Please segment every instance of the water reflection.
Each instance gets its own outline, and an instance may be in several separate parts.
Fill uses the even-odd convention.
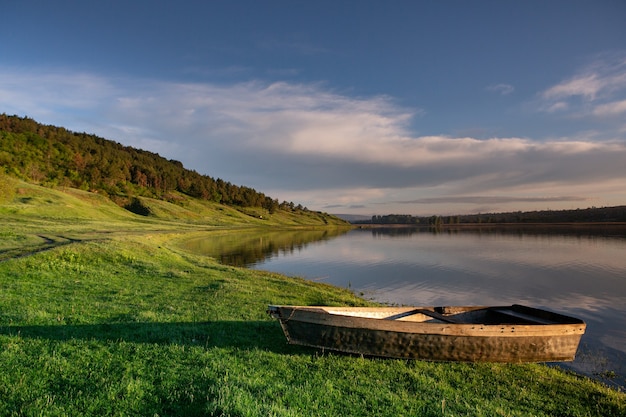
[[[221,234],[216,232],[209,233],[204,236],[185,241],[182,245],[187,250],[217,259],[221,263],[228,265],[245,267],[254,265],[268,258],[276,256],[292,254],[305,248],[310,244],[323,242],[348,232],[348,229],[318,229],[278,230],[272,231],[255,229],[238,232],[229,232]]]
[[[588,323],[587,334],[582,338],[586,350],[583,358],[602,356],[601,366],[618,373],[623,382],[626,375],[626,277],[626,227],[579,227],[550,226],[464,227],[437,230],[402,227],[361,229],[338,231],[247,232],[241,235],[227,234],[189,242],[188,246],[230,264],[274,271],[288,275],[308,278],[351,289],[357,293],[380,302],[411,305],[496,305],[520,303],[561,312],[582,318]]]
[[[626,224],[614,224],[601,223],[597,224],[504,224],[497,224],[491,225],[485,224],[471,225],[473,224],[451,225],[440,227],[382,226],[374,226],[362,227],[361,230],[370,230],[373,236],[404,237],[420,233],[429,233],[435,235],[448,235],[469,234],[493,236],[498,235],[537,236],[546,235],[551,237],[560,236],[624,240],[626,236]]]

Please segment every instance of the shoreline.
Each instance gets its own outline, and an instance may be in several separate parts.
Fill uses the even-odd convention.
[[[412,228],[430,228],[434,229],[439,228],[449,228],[458,227],[462,228],[467,227],[479,227],[483,228],[488,227],[518,227],[522,226],[539,227],[548,227],[552,226],[567,227],[604,227],[609,226],[622,227],[626,228],[626,222],[552,222],[548,223],[534,222],[525,223],[519,222],[521,223],[458,223],[448,224],[444,223],[440,225],[414,224],[397,224],[393,223],[389,224],[375,223],[350,223],[357,228],[382,228],[386,227],[391,228],[399,228],[403,227]]]

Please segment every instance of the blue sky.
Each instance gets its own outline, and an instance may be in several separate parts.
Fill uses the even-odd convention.
[[[245,1],[24,1],[3,3],[0,30],[0,112],[31,117],[41,122],[94,134],[181,161],[187,168],[240,185],[250,186],[273,197],[331,213],[441,215],[483,212],[580,208],[626,204],[626,1]]]

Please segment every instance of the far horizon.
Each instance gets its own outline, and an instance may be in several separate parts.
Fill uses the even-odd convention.
[[[440,218],[458,217],[485,216],[494,215],[509,215],[517,214],[519,215],[537,213],[564,213],[582,211],[598,211],[623,208],[626,215],[626,205],[620,205],[618,206],[613,206],[597,207],[593,206],[589,207],[581,207],[570,209],[550,210],[552,209],[524,211],[515,210],[503,212],[481,212],[461,214],[457,213],[435,213],[423,215],[415,215],[407,213],[387,213],[383,214],[379,213],[370,215],[362,214],[334,213],[328,213],[347,221],[370,220],[376,216],[410,216],[416,218],[442,217]]]

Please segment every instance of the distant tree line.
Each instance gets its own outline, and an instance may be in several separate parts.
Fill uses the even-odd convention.
[[[39,124],[31,118],[0,114],[0,166],[10,175],[29,181],[48,186],[66,186],[106,194],[114,200],[122,198],[118,203],[128,204],[129,198],[136,196],[146,196],[176,202],[177,198],[174,191],[196,198],[238,207],[262,207],[273,213],[278,209],[294,211],[308,211],[306,207],[285,201],[281,202],[249,187],[235,185],[221,179],[216,179],[185,168],[181,162],[164,158],[155,153],[126,146],[91,134],[70,132],[64,128]]]
[[[391,215],[376,215],[372,216],[371,223],[378,224],[413,224],[417,225],[420,224],[420,218],[409,215],[389,214]],[[369,223],[366,221],[359,221],[359,223]]]
[[[542,211],[491,213],[481,214],[446,216],[418,216],[393,214],[389,215],[378,215],[372,216],[371,221],[359,221],[353,223],[393,224],[412,225],[435,226],[462,224],[503,223],[555,223],[586,222],[626,222],[626,206],[618,206],[614,207],[593,207],[584,209],[562,210],[548,210]]]

